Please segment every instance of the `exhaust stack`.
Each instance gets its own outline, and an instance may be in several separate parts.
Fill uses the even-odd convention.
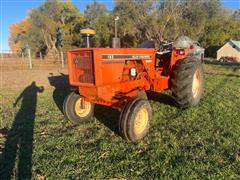
[[[120,38],[117,37],[117,22],[119,19],[119,18],[117,15],[115,19],[114,18],[115,24],[115,36],[112,40],[112,48],[120,48],[121,46],[120,42]]]

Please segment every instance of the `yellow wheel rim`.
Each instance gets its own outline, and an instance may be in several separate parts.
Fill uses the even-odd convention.
[[[137,112],[136,117],[134,123],[134,131],[136,135],[138,135],[144,132],[145,129],[147,128],[149,119],[148,112],[146,108],[144,107],[143,107]]]
[[[201,83],[201,74],[199,70],[195,70],[197,71],[194,73],[192,85],[192,89],[193,97],[195,98],[199,95]]]
[[[81,102],[82,104],[82,98],[80,98],[76,101],[75,106],[75,110],[76,114],[80,117],[84,117],[88,115],[90,113],[91,109],[91,103],[89,102],[84,101],[82,105]]]

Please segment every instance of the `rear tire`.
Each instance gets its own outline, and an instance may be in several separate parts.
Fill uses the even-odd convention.
[[[151,107],[148,101],[140,98],[136,98],[128,102],[128,103],[123,110],[120,117],[119,124],[119,131],[122,137],[128,141],[134,142],[145,137],[149,130],[150,122],[150,120],[152,116],[152,112]]]
[[[194,106],[198,104],[201,98],[203,90],[203,69],[201,61],[199,59],[192,57],[183,60],[179,60],[176,64],[174,68],[172,77],[171,78],[171,88],[173,96],[175,100],[180,107],[185,108],[192,106]]]
[[[75,123],[82,123],[88,120],[93,116],[94,112],[94,104],[90,102],[85,101],[83,102],[81,101],[82,97],[78,94],[76,92],[72,92],[65,98],[63,106],[63,110],[65,118]],[[82,103],[84,104],[81,104]]]

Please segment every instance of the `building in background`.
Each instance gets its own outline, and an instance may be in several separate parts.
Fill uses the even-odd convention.
[[[229,40],[231,41],[228,42],[220,48],[217,52],[217,60],[227,61],[240,62],[240,41]]]

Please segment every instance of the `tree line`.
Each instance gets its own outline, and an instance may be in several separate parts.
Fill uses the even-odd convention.
[[[82,47],[86,44],[80,34],[80,28],[90,27],[96,30],[96,34],[91,41],[91,45],[95,47],[110,47],[114,33],[114,18],[119,15],[118,28],[118,35],[121,39],[121,43],[122,47],[137,47],[142,41],[151,39],[155,41],[158,46],[163,41],[175,40],[179,36],[184,35],[188,36],[197,41],[205,48],[213,47],[217,47],[223,44],[230,39],[240,40],[240,8],[234,11],[223,6],[220,0],[126,0],[115,0],[113,10],[108,10],[104,4],[94,1],[86,6],[84,12],[79,12],[79,8],[70,1],[46,0],[41,6],[30,10],[28,16],[20,22],[11,25],[9,29],[10,33],[9,41],[9,45],[12,50],[24,50],[31,47],[31,51],[37,56],[40,52],[47,56],[54,56],[58,55],[60,51],[67,51],[67,49],[75,47]]]

